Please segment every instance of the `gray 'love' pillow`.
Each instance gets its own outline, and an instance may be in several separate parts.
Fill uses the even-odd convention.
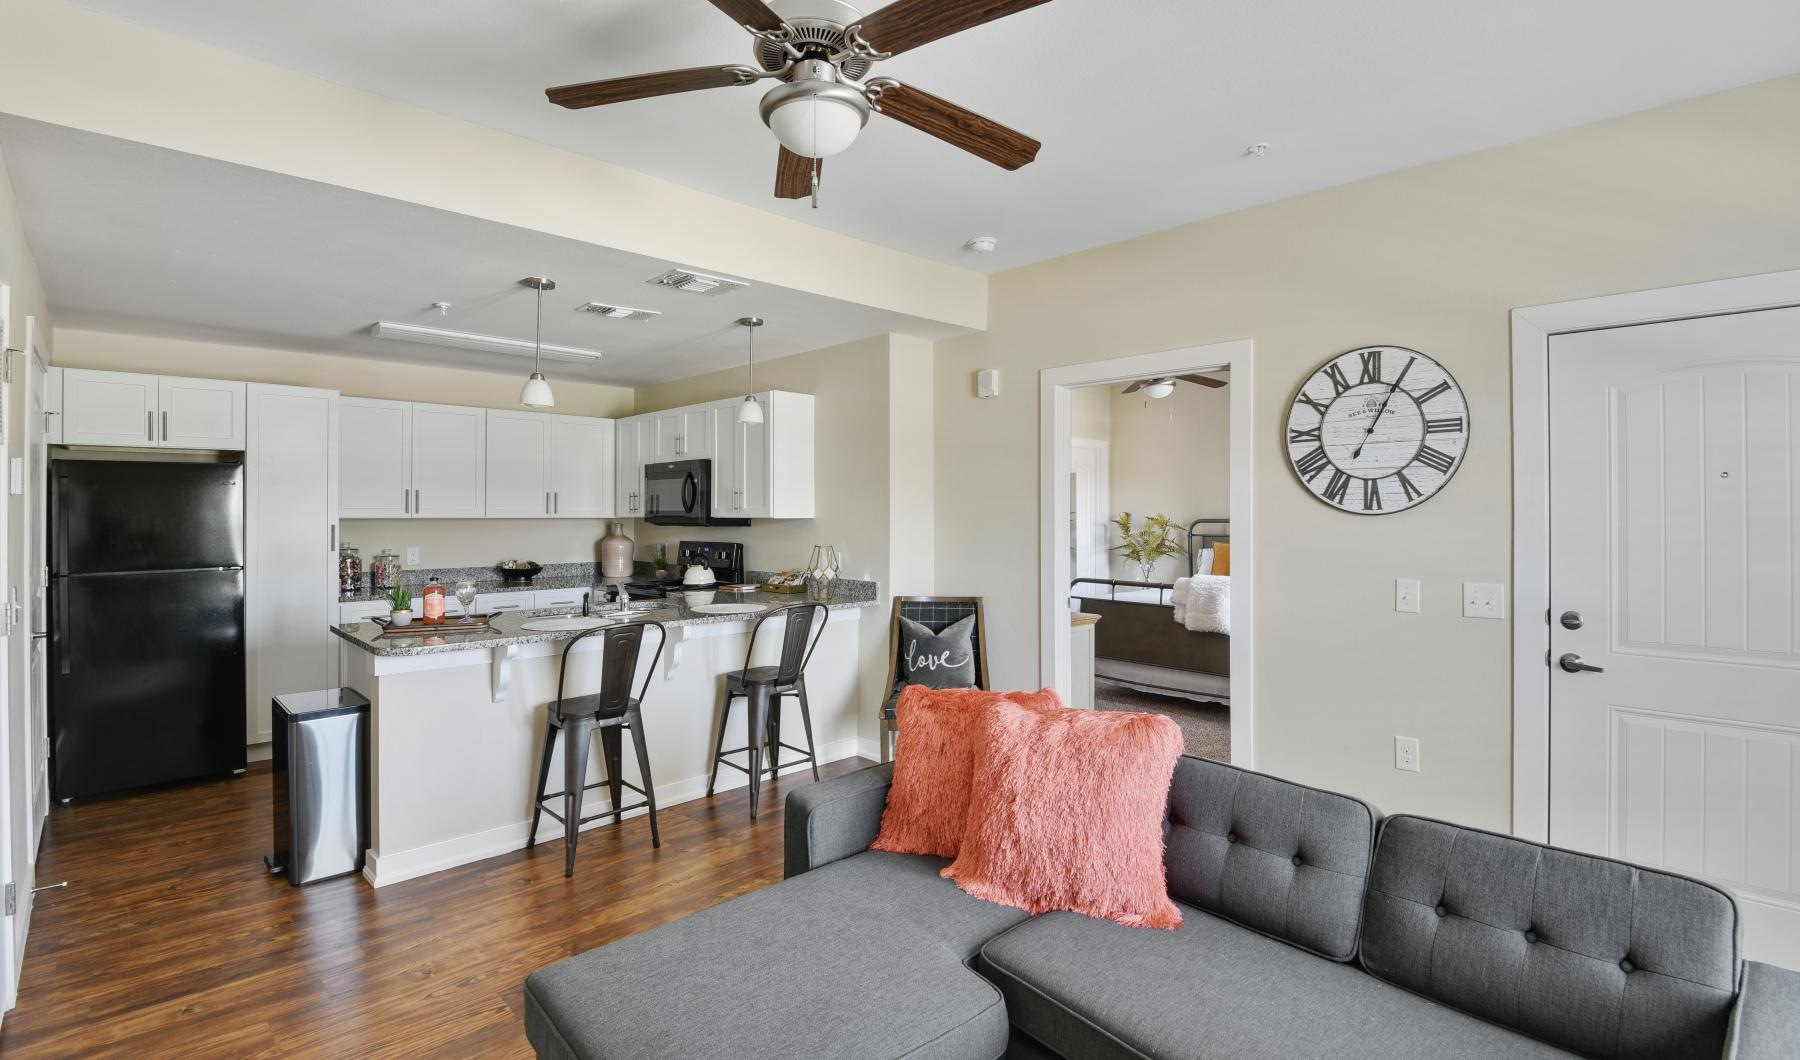
[[[928,626],[901,616],[900,670],[896,689],[915,684],[935,689],[966,688],[976,685],[976,663],[972,640],[976,618],[972,615],[947,626],[942,632],[933,632]]]

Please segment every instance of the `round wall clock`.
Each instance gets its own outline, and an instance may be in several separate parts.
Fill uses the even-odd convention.
[[[1466,451],[1470,424],[1465,396],[1453,377],[1433,359],[1414,350],[1391,346],[1372,346],[1349,351],[1324,362],[1298,389],[1287,419],[1286,437],[1289,459],[1301,483],[1320,500],[1353,514],[1380,515],[1406,510],[1434,496],[1454,476]]]

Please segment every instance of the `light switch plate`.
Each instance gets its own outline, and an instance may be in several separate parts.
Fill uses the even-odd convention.
[[[404,565],[408,567],[416,567],[420,565],[421,561],[420,546],[406,546]]]
[[[1395,580],[1395,591],[1394,608],[1396,612],[1416,614],[1420,612],[1421,584],[1418,579],[1402,578]]]
[[[1395,741],[1395,769],[1404,771],[1420,772],[1420,744],[1417,738],[1396,736]]]
[[[1497,583],[1465,583],[1463,585],[1463,616],[1471,618],[1494,619],[1505,619],[1505,598],[1504,585]]]

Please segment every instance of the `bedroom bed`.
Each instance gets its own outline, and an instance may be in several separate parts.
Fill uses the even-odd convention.
[[[1145,691],[1209,702],[1230,703],[1230,635],[1190,630],[1174,620],[1172,604],[1173,583],[1076,577],[1071,583],[1070,608],[1101,617],[1095,628],[1095,676]],[[1198,519],[1188,524],[1186,536],[1187,574],[1211,573],[1200,569],[1217,544],[1230,544],[1229,519]]]

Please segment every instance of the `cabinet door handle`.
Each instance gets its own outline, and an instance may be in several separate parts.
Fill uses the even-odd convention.
[[[164,410],[161,414],[162,441],[168,441],[169,435],[168,423],[169,421],[169,413]]]
[[[410,490],[403,487],[403,512],[406,514],[411,514],[411,503]]]
[[[545,507],[547,515],[551,513],[551,493],[546,490],[545,497]]]
[[[558,491],[552,493],[553,503],[553,514],[560,514],[560,493]]]
[[[155,442],[155,430],[154,423],[155,415],[153,411],[147,410],[146,415],[147,441],[151,442]]]
[[[422,514],[421,491],[415,488],[413,491],[413,514]]]
[[[328,539],[328,551],[334,552],[338,550],[336,542],[337,536],[337,528],[335,524],[330,524],[328,527],[329,534]]]

